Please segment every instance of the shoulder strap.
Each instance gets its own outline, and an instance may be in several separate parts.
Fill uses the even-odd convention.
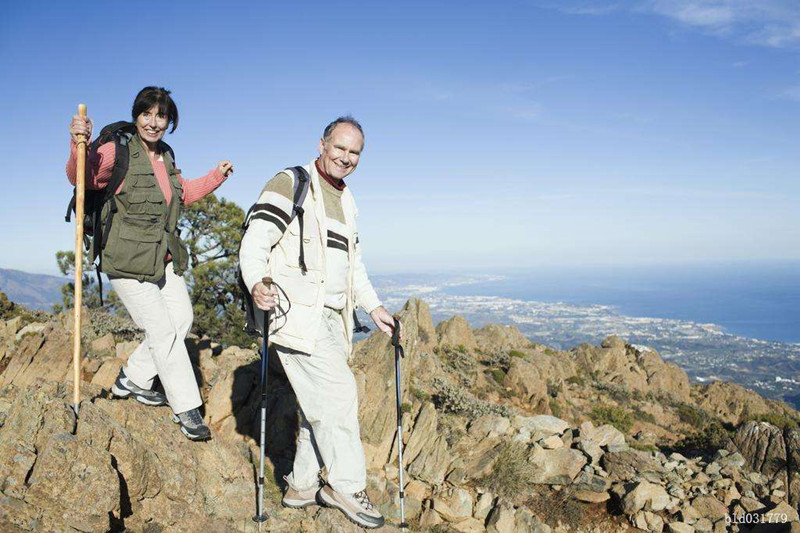
[[[163,153],[165,152],[169,154],[171,158],[173,166],[177,167],[175,159],[175,155],[173,150],[170,145],[169,145],[165,142],[162,140],[159,141],[161,152]]]
[[[291,218],[302,212],[302,207],[308,192],[310,184],[310,177],[307,171],[301,165],[287,169],[293,174],[293,211]]]
[[[290,221],[296,217],[298,219],[300,243],[298,263],[304,275],[307,271],[307,267],[304,259],[303,232],[303,220],[304,210],[302,206],[307,195],[310,183],[310,177],[307,171],[301,166],[296,166],[289,169],[293,176],[293,209],[290,217]]]

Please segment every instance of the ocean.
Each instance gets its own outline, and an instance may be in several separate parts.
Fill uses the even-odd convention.
[[[760,340],[800,343],[800,263],[776,263],[766,264],[746,263],[659,267],[583,267],[494,272],[504,278],[500,280],[445,287],[443,292],[453,295],[495,296],[545,302],[561,302],[580,305],[597,304],[613,306],[620,314],[638,317],[671,318],[722,326],[727,333]]]

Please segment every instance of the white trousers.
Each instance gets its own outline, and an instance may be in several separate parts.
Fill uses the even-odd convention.
[[[344,330],[344,323],[340,312],[325,307],[319,330],[316,334],[316,346],[313,354],[307,354],[275,345],[276,350],[297,398],[303,414],[292,472],[287,478],[289,485],[298,490],[306,490],[317,486],[318,474],[323,465],[327,467],[328,474],[327,481],[335,491],[348,494],[359,492],[366,487],[366,472],[365,457],[359,431],[357,387],[354,376],[347,362],[350,347],[347,343]]]
[[[184,341],[192,326],[193,312],[190,298],[184,279],[174,273],[172,261],[166,265],[165,275],[158,283],[142,282],[132,279],[110,277],[111,284],[137,326],[145,331],[145,339],[130,356],[124,371],[127,377],[135,384],[144,389],[151,389],[157,375],[164,388],[169,404],[175,413],[181,413],[200,406],[202,401],[193,369]]]

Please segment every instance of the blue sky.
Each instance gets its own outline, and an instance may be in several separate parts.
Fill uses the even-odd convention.
[[[800,148],[800,5],[790,0],[656,0],[625,2],[376,2],[164,3],[152,11],[125,3],[17,3],[6,7],[0,23],[0,87],[6,126],[0,132],[4,171],[0,179],[7,201],[0,213],[0,267],[55,274],[55,251],[72,247],[73,230],[62,219],[71,192],[63,171],[68,152],[67,124],[78,103],[85,102],[97,126],[127,118],[133,97],[142,86],[156,84],[171,89],[180,109],[180,128],[168,137],[186,178],[201,176],[224,157],[234,161],[235,174],[217,193],[247,208],[266,180],[280,168],[312,160],[322,127],[338,114],[353,113],[364,125],[368,141],[358,170],[348,180],[360,207],[360,228],[366,262],[374,272],[470,268],[483,270],[546,265],[617,265],[698,262],[800,260]]]

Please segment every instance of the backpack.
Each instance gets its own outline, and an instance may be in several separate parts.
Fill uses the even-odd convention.
[[[115,142],[115,160],[110,179],[106,187],[100,190],[84,189],[84,233],[83,238],[85,250],[91,253],[91,263],[100,258],[96,267],[101,305],[103,305],[102,279],[100,274],[102,270],[102,256],[101,252],[105,247],[113,218],[117,210],[115,198],[115,193],[124,179],[128,169],[129,161],[129,153],[128,144],[136,132],[135,126],[132,122],[120,121],[106,126],[101,130],[99,135],[89,146],[87,158],[95,154],[100,146],[109,142]],[[72,215],[76,211],[76,187],[65,214],[65,221],[70,224]],[[102,219],[102,211],[105,203],[111,201],[111,207],[105,220]],[[161,141],[162,150],[169,152],[174,162],[174,152],[167,144]]]
[[[303,219],[304,211],[302,207],[308,192],[311,180],[307,171],[301,165],[287,169],[293,177],[293,205],[289,221],[286,227],[296,218],[298,219],[300,238],[300,247],[298,263],[303,273],[307,272],[304,258],[303,237]],[[253,336],[261,335],[259,324],[255,317],[256,307],[249,289],[245,284],[239,264],[237,268],[237,281],[243,296],[241,302],[245,317],[244,331]],[[252,219],[257,219],[259,214],[253,215],[254,211],[261,205],[256,203],[248,209],[242,225],[242,237],[247,230]],[[364,333],[370,331],[369,327],[361,325],[355,310],[353,314],[354,322],[354,331]],[[288,309],[283,312],[288,313]]]

